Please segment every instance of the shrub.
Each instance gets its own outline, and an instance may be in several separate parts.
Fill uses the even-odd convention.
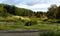
[[[60,23],[60,20],[58,20],[57,23]]]
[[[54,19],[49,19],[48,22],[55,23],[58,21]]]
[[[46,20],[42,20],[44,21],[48,21],[48,19],[44,19]]]
[[[25,23],[25,26],[31,26],[37,24],[37,21],[29,21]]]
[[[40,36],[60,36],[60,30],[51,30],[49,31],[45,32],[47,31],[40,33]]]
[[[39,35],[42,36],[55,36],[54,32],[52,31],[46,31],[48,32],[43,32]]]

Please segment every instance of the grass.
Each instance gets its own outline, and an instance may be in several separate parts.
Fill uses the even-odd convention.
[[[39,29],[43,30],[54,29],[60,29],[60,25],[56,26],[58,25],[52,25],[44,24],[40,24],[29,26],[24,26],[24,24],[19,24],[17,25],[10,25],[12,26],[4,25],[0,25],[0,29],[3,30],[8,30],[6,29],[11,30],[9,29],[13,30],[11,29],[17,29],[15,28],[20,29]]]
[[[45,30],[48,29],[46,30],[51,29],[57,29],[58,28],[59,30],[60,26],[59,24],[59,26],[55,25],[51,25],[43,24],[37,24],[39,25],[27,26],[26,27],[26,28],[30,29],[28,28],[33,29],[39,29],[43,30],[41,29]]]
[[[9,27],[7,24],[9,23],[2,25],[0,24],[0,30],[10,30],[11,29],[12,30],[12,29],[16,29],[17,28],[17,29],[43,29],[43,30],[46,30],[47,29],[48,30],[48,29],[57,29],[57,28],[60,29],[60,24],[57,25],[57,23],[54,23],[55,22],[55,20],[52,21],[52,23],[48,23],[51,22],[51,20],[45,21],[45,23],[43,21],[40,20],[41,18],[31,17],[29,18],[30,20],[37,21],[38,23],[34,25],[31,26],[25,26],[25,24],[28,20],[21,20],[21,19],[16,19],[15,17],[14,21],[16,21],[13,25],[10,23]],[[1,19],[0,20],[5,20],[6,22],[7,20],[10,21],[10,20],[13,20],[13,18],[9,19],[9,18],[2,18],[2,17],[0,17]],[[5,19],[6,19],[6,20]]]
[[[50,19],[46,21],[43,21],[44,20],[44,18],[31,17],[29,18],[30,20],[21,20],[21,19],[11,18],[11,17],[10,18],[8,17],[8,18],[3,18],[3,17],[0,17],[0,22],[7,22],[8,21],[8,22],[14,22],[12,25],[11,23],[7,23],[5,24],[5,23],[3,23],[2,24],[0,23],[0,30],[14,30],[14,29],[40,29],[40,30],[47,30],[47,32],[46,31],[43,31],[40,33],[40,36],[60,36],[60,23],[56,23],[58,21],[54,19],[52,20],[52,19]],[[37,21],[37,24],[31,25],[31,26],[25,26],[26,23],[32,20],[34,21]],[[32,23],[35,23],[35,22],[32,22]],[[2,20],[3,20],[3,21]],[[4,20],[5,20],[5,21]]]
[[[56,29],[58,30],[49,30],[42,32],[40,32],[40,36],[60,36],[60,29]]]
[[[59,29],[60,28],[60,24],[56,25],[56,24],[51,25],[53,24],[38,24],[30,26],[24,26],[24,23],[20,22],[22,23],[19,23],[11,25],[12,24],[8,25],[7,24],[3,25],[0,25],[0,28],[1,30],[6,29],[4,30],[9,29],[17,29],[15,28],[22,29],[45,29],[43,30],[48,29],[57,29],[58,28]]]

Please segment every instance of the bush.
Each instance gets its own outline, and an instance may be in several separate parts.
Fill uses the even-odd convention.
[[[49,31],[45,32],[47,31],[40,33],[40,36],[60,36],[60,30],[51,30]]]
[[[48,19],[44,19],[43,21],[48,21]]]
[[[39,35],[42,36],[55,36],[55,35],[53,31],[49,31],[47,32],[43,32]]]
[[[60,23],[60,20],[58,20],[57,23]]]
[[[55,23],[58,21],[55,19],[49,19],[48,22]]]
[[[37,21],[29,21],[25,23],[25,26],[31,26],[37,24]]]
[[[49,19],[51,20],[48,20],[48,22],[55,23],[60,23],[60,20],[53,19]]]

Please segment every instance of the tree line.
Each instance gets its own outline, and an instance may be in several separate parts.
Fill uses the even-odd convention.
[[[39,11],[36,12],[28,9],[23,8],[19,8],[15,6],[11,5],[4,4],[0,4],[0,16],[5,17],[9,16],[10,15],[14,15],[23,16],[27,16],[31,17],[32,16],[37,16],[35,17],[40,18],[42,16],[47,16],[49,20],[50,19],[60,19],[60,6],[54,5],[56,4],[49,6],[51,7],[49,7],[47,12]]]
[[[48,9],[47,13],[46,14],[49,19],[60,19],[60,6],[58,6],[54,4],[55,5],[51,5]]]

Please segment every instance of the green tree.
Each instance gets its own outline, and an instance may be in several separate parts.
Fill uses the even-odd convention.
[[[57,11],[58,9],[57,5],[50,5],[52,6],[48,8],[47,15],[48,18],[52,19],[56,18]]]
[[[28,17],[34,16],[34,12],[31,10],[23,8],[19,8],[12,5],[2,4],[0,4],[0,15],[7,15],[7,13],[13,15],[24,16],[30,16]]]
[[[39,17],[38,18],[42,16],[43,16],[43,12],[42,11],[38,11],[35,16]]]
[[[8,13],[16,15],[15,10],[15,6],[6,5],[5,4],[3,8],[6,9],[6,10]]]
[[[58,10],[56,15],[56,19],[60,19],[60,7],[59,5]]]

